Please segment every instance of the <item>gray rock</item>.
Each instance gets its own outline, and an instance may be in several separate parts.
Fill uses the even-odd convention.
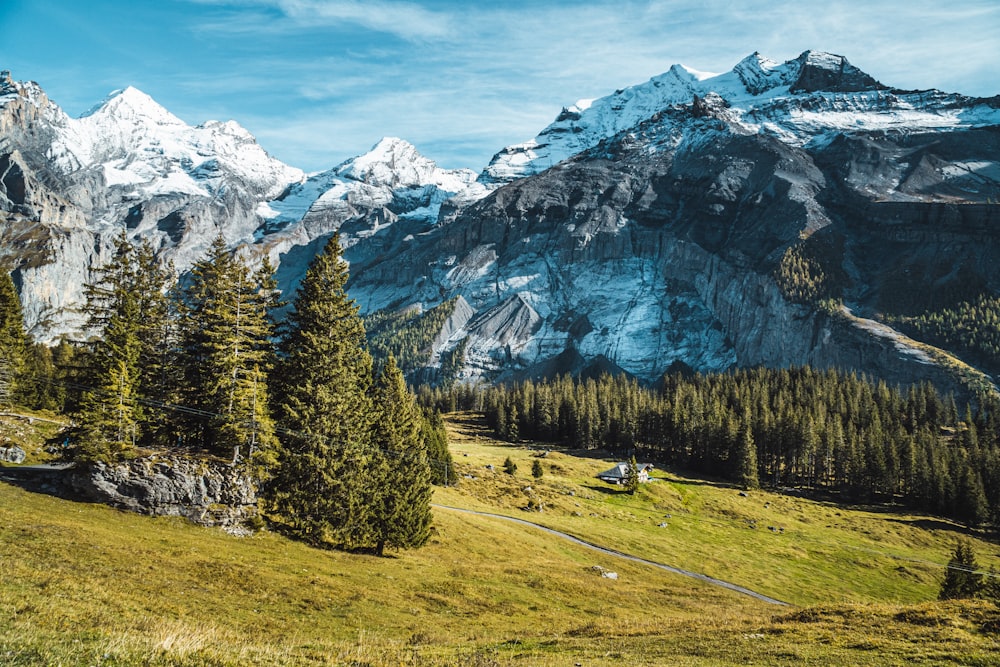
[[[25,460],[26,452],[21,448],[17,446],[0,448],[0,461],[17,464],[21,463]]]
[[[183,516],[199,524],[229,528],[239,526],[257,514],[257,494],[253,481],[244,471],[222,463],[198,461],[176,457],[158,460],[142,459],[111,465],[99,463],[74,469],[69,476],[68,484],[77,496],[90,501],[100,502],[138,513],[156,516]]]

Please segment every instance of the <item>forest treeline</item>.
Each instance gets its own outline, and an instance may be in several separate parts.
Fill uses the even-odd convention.
[[[950,307],[932,311],[927,311],[917,316],[889,318],[890,323],[914,337],[940,347],[955,351],[961,356],[993,373],[1000,372],[1000,298],[989,295],[981,295],[973,301],[962,301]]]
[[[431,484],[454,478],[441,416],[419,410],[392,355],[374,364],[357,307],[345,292],[348,273],[336,235],[311,264],[280,327],[272,317],[281,304],[270,264],[264,256],[255,272],[218,237],[180,284],[169,267],[160,264],[148,242],[135,247],[122,233],[108,262],[93,269],[94,281],[86,287],[89,328],[96,334],[82,346],[64,342],[53,348],[29,344],[24,334],[19,304],[8,274],[0,287],[0,400],[68,412],[75,423],[67,441],[69,454],[78,462],[110,462],[161,450],[224,458],[243,468],[259,483],[265,516],[283,530],[318,545],[376,551],[421,546],[429,535]]]
[[[568,378],[479,389],[459,387],[447,391],[423,388],[419,395],[422,402],[445,410],[459,408],[482,410],[498,438],[509,440],[538,440],[587,449],[606,448],[625,461],[629,455],[748,486],[790,487],[834,494],[845,502],[893,502],[977,525],[1000,522],[1000,402],[991,397],[960,410],[951,396],[942,396],[928,383],[903,391],[851,374],[805,367],[779,370],[759,368],[709,375],[667,375],[660,388],[649,388],[623,376],[581,380]]]

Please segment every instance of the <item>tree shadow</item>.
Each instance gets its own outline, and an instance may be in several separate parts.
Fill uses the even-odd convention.
[[[70,479],[72,468],[46,468],[11,466],[0,466],[0,482],[10,484],[28,492],[52,496],[69,500],[79,500],[78,495],[74,492]]]
[[[629,493],[623,487],[619,486],[613,487],[609,486],[605,486],[583,485],[583,488],[607,495],[621,495]]]

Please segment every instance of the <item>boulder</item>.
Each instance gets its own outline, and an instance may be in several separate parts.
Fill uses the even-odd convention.
[[[153,516],[183,516],[198,524],[235,529],[257,514],[257,492],[252,479],[245,471],[220,462],[199,461],[176,457],[162,459],[144,458],[116,464],[96,463],[72,469],[67,481],[74,495],[90,501],[105,503],[115,507]]]
[[[0,461],[17,464],[21,463],[25,460],[26,454],[24,450],[17,446],[13,446],[9,447],[4,447],[0,448]]]

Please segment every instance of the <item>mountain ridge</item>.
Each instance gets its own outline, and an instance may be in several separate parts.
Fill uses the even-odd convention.
[[[289,295],[308,261],[328,234],[340,232],[353,277],[349,287],[364,313],[416,308],[416,313],[460,297],[468,310],[436,338],[429,369],[407,369],[437,381],[441,358],[461,352],[459,380],[490,381],[590,362],[614,365],[650,381],[678,362],[698,370],[724,370],[735,365],[808,363],[842,365],[908,382],[920,373],[844,320],[794,299],[776,279],[789,254],[826,253],[815,269],[839,277],[835,296],[858,306],[858,315],[871,316],[884,273],[868,248],[886,226],[876,231],[858,225],[860,217],[959,220],[941,231],[962,237],[956,247],[969,248],[978,280],[989,290],[1000,278],[987,266],[986,252],[996,245],[986,223],[990,200],[1000,198],[1000,98],[974,99],[938,91],[895,91],[851,65],[844,57],[809,51],[781,64],[754,52],[724,74],[708,74],[675,64],[666,73],[595,100],[569,105],[533,141],[504,148],[481,172],[441,169],[403,139],[384,137],[368,152],[323,171],[308,175],[265,154],[251,135],[233,121],[187,126],[140,91],[127,87],[76,121],[49,102],[38,86],[9,82],[0,86],[1,155],[10,164],[2,181],[11,247],[3,254],[15,271],[32,332],[41,339],[80,333],[82,321],[67,314],[82,293],[55,287],[67,283],[82,285],[109,249],[109,232],[124,225],[131,237],[147,239],[182,272],[219,232],[250,258],[266,253],[277,267],[279,286]],[[966,263],[950,250],[946,259],[933,260],[893,244],[891,258],[929,277],[949,262]],[[51,261],[17,240],[14,232],[41,223],[40,246]],[[986,206],[987,212],[955,217],[939,206]],[[913,224],[897,228],[896,236],[915,234]],[[918,232],[938,243],[934,227]]]

